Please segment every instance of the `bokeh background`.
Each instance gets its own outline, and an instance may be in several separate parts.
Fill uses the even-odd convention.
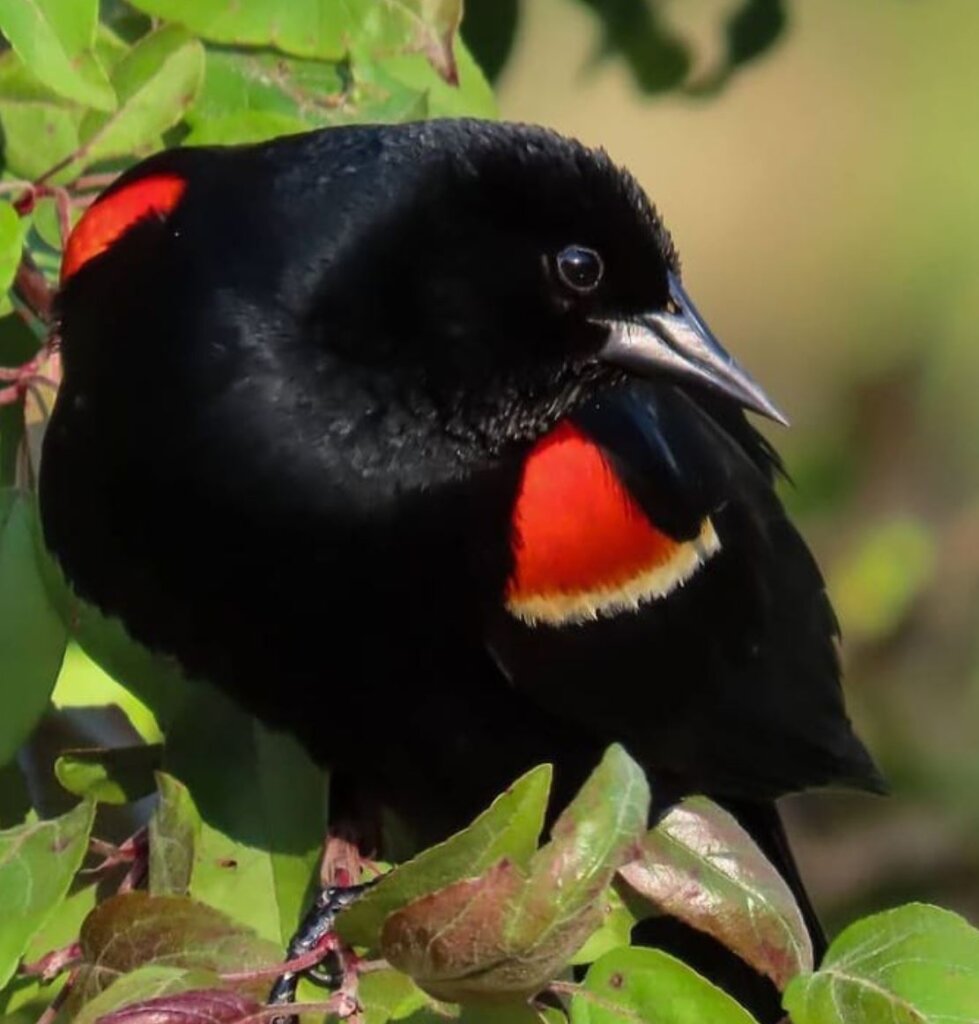
[[[890,799],[838,793],[809,794],[787,801],[789,824],[814,897],[832,929],[869,910],[911,899],[939,902],[979,922],[979,260],[979,2],[967,0],[647,0],[645,19],[634,20],[642,0],[469,0],[464,31],[485,62],[501,64],[495,83],[503,117],[546,124],[604,148],[636,174],[657,203],[679,246],[687,286],[715,331],[772,393],[794,422],[791,431],[771,430],[795,481],[784,493],[822,565],[843,624],[847,690],[852,714],[894,786]],[[53,699],[58,706],[119,703],[144,738],[159,736],[150,712],[72,646]],[[747,7],[764,14],[785,13],[756,59],[723,73],[729,16]],[[662,46],[651,56],[644,31]]]
[[[707,96],[689,85],[709,81],[723,54],[725,17],[738,5],[718,0],[680,0],[656,5],[666,28],[687,43],[693,60],[685,89],[644,93],[622,55],[602,50],[602,25],[588,4],[567,0],[531,0],[521,6],[512,52],[497,81],[502,116],[550,125],[607,150],[635,173],[658,205],[679,246],[688,288],[719,336],[772,392],[793,421],[792,430],[768,432],[786,458],[795,486],[784,491],[824,568],[843,626],[847,690],[852,713],[894,786],[890,799],[816,793],[790,800],[788,810],[804,874],[832,926],[872,908],[912,898],[934,900],[979,920],[979,5],[972,0],[804,0],[787,7],[788,21],[774,45]]]

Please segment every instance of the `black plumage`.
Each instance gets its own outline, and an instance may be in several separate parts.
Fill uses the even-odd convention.
[[[640,376],[628,360],[605,359],[612,326],[676,316],[679,267],[670,238],[636,182],[603,155],[542,129],[468,121],[333,129],[247,147],[159,154],[125,174],[92,209],[96,217],[133,183],[172,175],[185,185],[177,202],[126,221],[104,251],[78,253],[58,302],[65,378],[45,441],[40,488],[45,538],[80,594],[123,621],[134,637],[222,687],[263,720],[295,733],[310,751],[399,809],[429,839],[462,824],[523,769],[549,759],[557,765],[558,799],[571,792],[610,741],[622,740],[652,775],[659,805],[700,790],[750,810],[800,787],[835,783],[878,789],[881,779],[845,716],[835,645],[837,630],[818,569],[774,493],[777,456],[746,420],[740,405],[766,408],[736,366],[705,382],[702,364]],[[507,592],[519,559],[513,516],[529,456],[562,423],[594,444],[635,506],[668,541],[691,541],[709,518],[720,546],[685,582],[628,610],[600,612],[595,620],[529,624],[508,611]],[[555,259],[570,245],[600,255],[602,279],[594,288],[569,288]],[[789,876],[795,871],[771,813],[760,809],[755,831]],[[334,728],[330,708],[358,714],[356,727]],[[362,756],[363,733],[385,757]]]

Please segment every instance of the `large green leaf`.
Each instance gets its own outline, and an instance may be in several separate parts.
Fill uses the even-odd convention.
[[[0,833],[0,978],[0,989],[8,982],[34,935],[45,926],[66,896],[72,881],[84,858],[94,817],[94,805],[85,802],[58,819],[29,823]]]
[[[831,945],[818,971],[795,978],[786,991],[783,1003],[795,1024],[946,1024],[979,1020],[979,932],[956,914],[929,905],[912,904],[865,918],[845,929]]]
[[[340,933],[349,943],[376,948],[383,923],[391,913],[424,895],[466,878],[475,877],[504,858],[518,867],[528,866],[535,851],[543,824],[552,772],[548,764],[529,771],[519,779],[467,828],[394,869],[339,918],[338,927]]]
[[[756,1024],[754,1018],[731,997],[682,962],[659,950],[639,948],[625,948],[612,951],[591,966],[585,978],[583,991],[573,997],[571,1004],[571,1024],[708,1024]]]
[[[98,0],[5,0],[0,6],[0,30],[35,76],[60,95],[100,110],[112,110],[115,105],[115,93],[93,51],[98,15]]]
[[[790,888],[733,816],[704,797],[693,797],[674,807],[644,839],[641,856],[623,867],[619,874],[635,891],[650,901],[656,911],[667,913],[718,939],[782,989],[793,976],[812,969],[813,951],[808,931]]]
[[[21,492],[7,490],[0,493],[0,679],[4,680],[0,693],[0,763],[7,761],[27,737],[46,708],[63,660],[67,636],[64,626],[49,600],[36,561],[32,533],[33,498]]]
[[[159,146],[159,135],[178,123],[193,103],[204,78],[204,50],[199,40],[177,26],[166,26],[144,37],[114,66],[112,82],[119,99],[119,108],[109,114],[93,111],[86,115],[80,126],[80,166],[111,158],[140,156]]]

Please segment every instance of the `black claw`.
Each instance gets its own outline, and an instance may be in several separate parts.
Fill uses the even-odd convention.
[[[287,960],[291,961],[315,948],[324,936],[333,931],[337,914],[357,900],[374,882],[373,881],[348,887],[326,886],[319,889],[312,906],[304,917],[288,946]],[[316,982],[332,989],[338,987],[343,980],[343,966],[336,950],[329,950],[320,962],[303,972],[285,971],[273,984],[268,999],[269,1004],[286,1006],[294,1002],[300,976],[304,975]],[[271,1024],[298,1024],[298,1017],[293,1014],[271,1018]]]

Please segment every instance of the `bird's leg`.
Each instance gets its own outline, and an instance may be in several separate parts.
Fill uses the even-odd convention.
[[[311,909],[305,915],[288,948],[286,959],[290,962],[314,951],[322,952],[322,958],[306,971],[285,971],[273,984],[268,1001],[274,1005],[287,1005],[294,1002],[300,976],[305,973],[314,980],[331,988],[341,987],[346,979],[348,959],[334,930],[336,915],[356,900],[373,883],[365,883],[356,885],[320,887]],[[292,1017],[274,1018],[275,1024],[286,1024]]]
[[[318,959],[310,966],[300,970],[286,970],[275,982],[268,998],[269,1004],[285,1006],[295,1001],[299,978],[304,975],[317,983],[346,994],[353,1007],[355,1003],[357,957],[344,947],[334,930],[336,916],[372,885],[373,881],[354,884],[353,879],[361,876],[364,867],[374,867],[373,863],[362,856],[356,843],[335,832],[326,839],[320,876],[321,882],[312,906],[302,920],[288,947],[287,963],[307,958],[307,954],[319,954]],[[297,1024],[297,1019],[292,1015],[273,1018],[272,1024]]]

